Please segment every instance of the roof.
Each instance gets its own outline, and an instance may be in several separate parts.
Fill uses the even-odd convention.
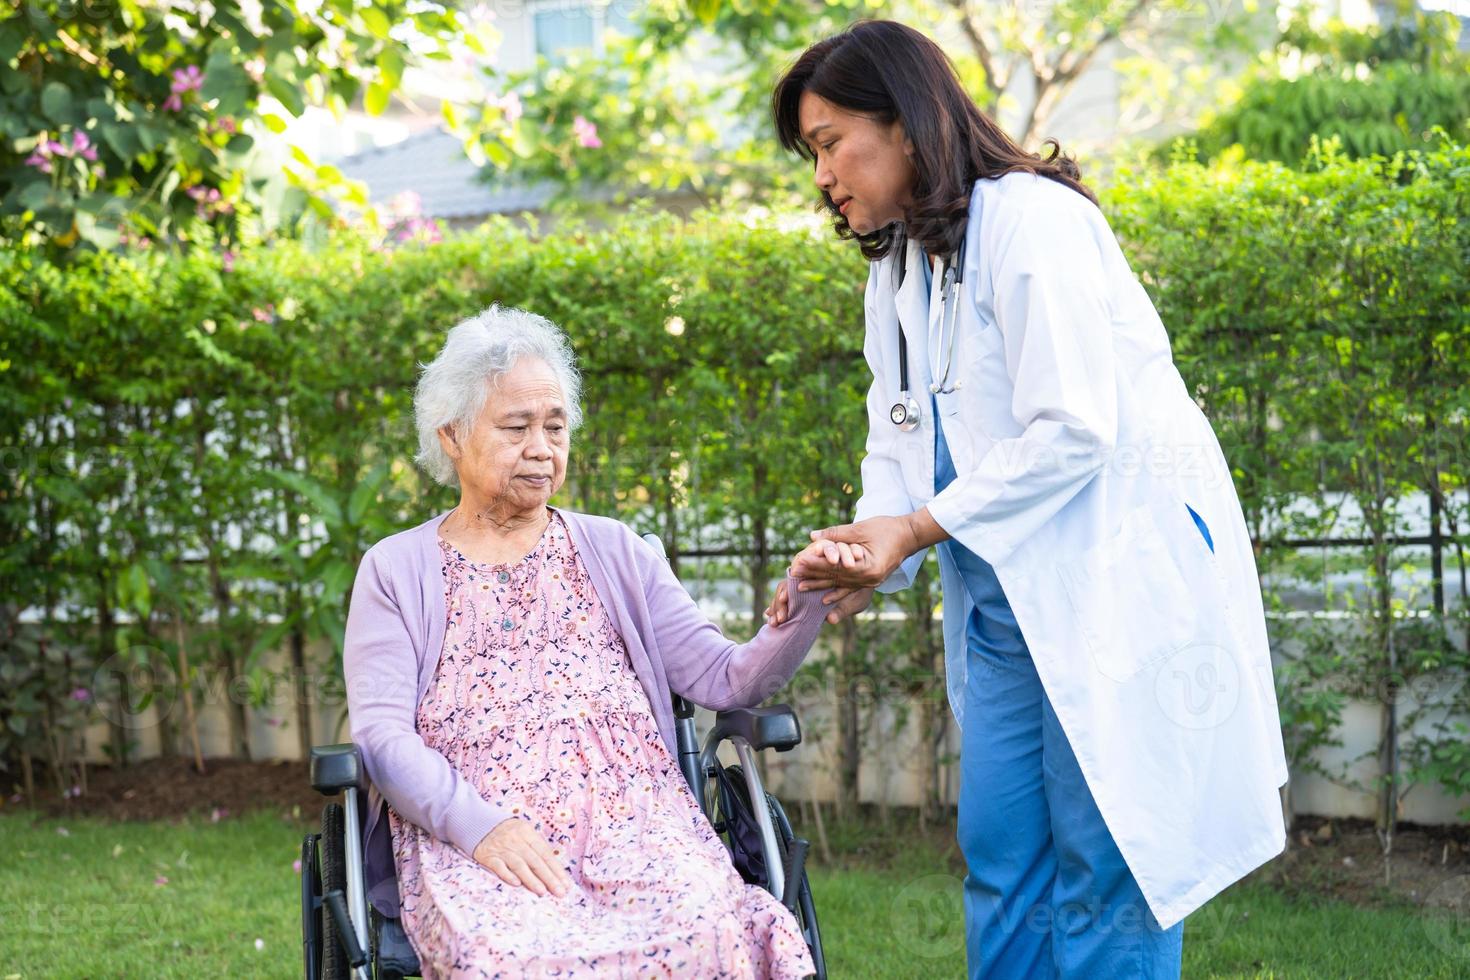
[[[501,213],[541,209],[553,194],[549,185],[529,185],[512,181],[486,181],[480,176],[483,170],[468,159],[458,138],[442,128],[430,128],[396,143],[364,150],[335,162],[345,177],[365,182],[371,202],[385,204],[403,191],[417,192],[426,218],[463,219]]]

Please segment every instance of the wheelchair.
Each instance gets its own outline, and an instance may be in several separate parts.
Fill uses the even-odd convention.
[[[801,742],[800,725],[790,705],[720,711],[702,746],[695,727],[695,705],[676,695],[672,697],[675,718],[677,759],[681,772],[745,882],[763,887],[793,912],[813,959],[817,980],[827,976],[816,911],[805,867],[810,842],[796,836],[780,802],[764,789],[755,763],[756,753],[769,749],[786,753]],[[310,783],[321,795],[342,798],[324,805],[320,832],[306,834],[302,843],[301,916],[305,980],[391,980],[421,976],[419,962],[399,919],[383,914],[368,904],[363,856],[367,778],[359,748],[351,743],[312,747],[309,762]],[[717,757],[723,743],[732,744],[739,762],[725,765]],[[661,553],[658,539],[646,536]]]

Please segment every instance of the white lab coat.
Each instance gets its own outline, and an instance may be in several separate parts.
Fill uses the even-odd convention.
[[[937,395],[939,415],[958,477],[938,497],[933,494],[935,425],[928,385],[944,354],[927,348],[938,323],[943,263],[935,270],[926,326],[920,246],[908,242],[908,274],[898,291],[898,251],[873,264],[866,292],[866,357],[875,378],[868,397],[869,433],[856,518],[905,514],[923,506],[956,541],[992,564],[1098,807],[1160,925],[1167,928],[1283,849],[1285,837],[1278,790],[1287,777],[1262,601],[1248,531],[1220,445],[1173,364],[1166,331],[1099,209],[1076,192],[1046,178],[1016,173],[974,184],[952,372],[963,384],[955,393]],[[966,622],[973,607],[957,569],[941,560],[948,694],[961,727],[966,676]],[[921,426],[905,434],[888,417],[899,391],[899,318],[909,346],[910,384],[923,412]],[[911,582],[922,553],[909,558],[880,590],[893,591]],[[1213,554],[1187,512],[1186,502],[1201,515],[1214,539]]]

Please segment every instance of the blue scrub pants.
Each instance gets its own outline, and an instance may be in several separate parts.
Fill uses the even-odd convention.
[[[1028,654],[999,653],[976,641],[979,614],[972,617],[962,748],[958,839],[969,869],[963,890],[970,978],[1033,980],[1040,978],[1176,978],[1180,976],[1183,922],[1162,931],[1104,823]]]
[[[1084,980],[1159,980],[1180,976],[1183,922],[1161,930],[1104,822],[1048,698],[1009,605],[990,565],[953,540],[941,545],[958,568],[975,607],[967,625],[968,679],[965,692],[958,839],[968,867],[964,890],[968,970],[971,980],[1035,980],[1054,977]],[[936,435],[936,493],[956,477],[941,428]],[[1202,518],[1189,510],[1210,548],[1214,547]]]

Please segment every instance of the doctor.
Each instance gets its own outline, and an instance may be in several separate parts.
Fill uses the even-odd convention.
[[[815,179],[839,236],[854,239],[871,262],[865,298],[869,433],[855,524],[821,530],[792,564],[805,589],[835,586],[833,621],[866,607],[875,588],[888,592],[908,586],[928,548],[937,546],[942,576],[948,696],[962,735],[958,838],[969,869],[963,889],[971,977],[1178,977],[1184,917],[1285,846],[1278,788],[1287,778],[1263,612],[1251,542],[1219,443],[1173,364],[1165,330],[1071,159],[1024,153],[967,98],[943,52],[925,36],[894,22],[862,22],[806,51],[776,85],[772,106],[781,143],[814,161]],[[789,597],[779,591],[768,614],[781,620]]]

